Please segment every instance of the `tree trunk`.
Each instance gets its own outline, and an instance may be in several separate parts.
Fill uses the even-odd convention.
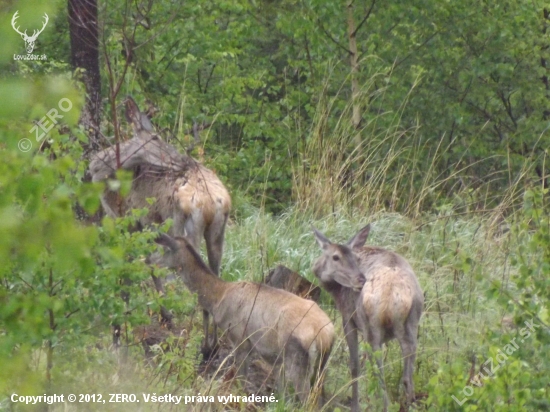
[[[545,71],[541,79],[545,87],[547,100],[550,100],[550,82],[548,76],[548,70],[549,70],[546,58],[545,57],[545,51],[547,51],[549,46],[544,44],[541,48],[541,65]],[[547,33],[550,22],[550,10],[547,8],[543,8],[543,28],[542,30],[543,38],[546,38]],[[535,169],[537,174],[540,178],[542,183],[543,188],[547,188],[549,186],[546,171],[538,165]],[[543,110],[542,117],[545,122],[550,118],[550,111],[547,107],[547,109]]]
[[[87,92],[86,103],[81,114],[80,123],[85,127],[89,140],[88,150],[96,151],[101,147],[99,130],[101,106],[101,93],[99,62],[99,47],[97,7],[97,0],[68,0],[68,9],[71,51],[71,62],[74,69],[84,69],[81,76]]]
[[[543,52],[541,55],[541,65],[545,71],[541,79],[545,87],[547,100],[550,97],[550,84],[549,79],[547,73],[548,71],[548,67],[544,52],[548,49],[548,45],[543,45],[541,48]],[[543,8],[543,26],[542,30],[543,38],[546,37],[548,26],[550,22],[550,12],[547,8]],[[543,111],[543,120],[547,120],[550,116],[550,110],[547,109]]]

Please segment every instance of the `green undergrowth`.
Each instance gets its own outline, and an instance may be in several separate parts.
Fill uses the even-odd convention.
[[[416,393],[426,393],[428,383],[441,365],[457,359],[468,360],[483,341],[488,331],[499,329],[504,312],[501,305],[486,295],[493,281],[505,281],[510,275],[511,268],[508,260],[506,227],[490,227],[484,217],[459,218],[451,215],[433,215],[414,220],[395,213],[380,212],[372,215],[340,211],[322,218],[315,218],[301,211],[291,211],[275,219],[258,211],[232,225],[227,233],[223,276],[228,280],[244,279],[261,281],[269,269],[277,264],[283,264],[297,271],[314,283],[311,265],[320,253],[312,234],[312,227],[316,227],[334,241],[345,242],[367,223],[372,223],[372,228],[368,243],[397,251],[409,260],[416,272],[425,295],[425,309],[419,333],[419,346],[415,374]],[[322,306],[337,325],[339,339],[329,365],[327,384],[328,392],[336,394],[335,403],[341,402],[349,393],[346,388],[350,379],[347,367],[347,349],[342,337],[341,321],[331,298],[323,291]],[[398,385],[402,370],[399,345],[393,341],[384,355],[386,369],[385,374],[390,392],[396,402],[399,398]],[[378,385],[367,362],[363,359],[366,373],[361,380],[360,394],[369,393],[373,402],[377,402],[376,397]]]
[[[545,253],[539,242],[548,241],[546,231],[536,238],[537,225],[529,211],[498,223],[489,215],[454,215],[448,210],[411,219],[396,213],[337,210],[325,216],[298,209],[290,209],[277,217],[251,206],[247,205],[239,209],[227,227],[222,270],[222,277],[228,281],[263,281],[270,269],[279,264],[287,266],[316,283],[310,267],[320,252],[312,234],[314,226],[334,241],[345,242],[368,222],[373,226],[367,243],[394,250],[406,257],[414,267],[425,296],[425,311],[420,325],[418,352],[414,376],[418,410],[473,410],[487,403],[508,405],[498,410],[519,410],[544,398],[544,384],[540,375],[537,396],[522,389],[538,355],[547,347],[544,338],[532,338],[524,343],[495,378],[474,387],[472,395],[460,406],[453,398],[453,394],[460,402],[466,397],[462,392],[483,363],[517,335],[529,313],[524,306],[519,307],[509,298],[519,290],[518,275],[534,276],[530,265]],[[3,373],[0,409],[9,404],[6,397],[15,386],[22,393],[101,393],[104,397],[112,393],[134,393],[142,400],[142,393],[171,394],[181,396],[246,394],[242,387],[219,376],[214,380],[206,379],[199,373],[202,314],[194,297],[178,282],[170,284],[165,297],[160,299],[151,291],[147,273],[141,263],[151,240],[151,234],[130,238],[120,232],[124,242],[115,236],[117,227],[129,224],[123,220],[113,227],[105,221],[99,231],[100,240],[123,256],[125,248],[139,246],[134,267],[142,271],[136,278],[138,290],[133,291],[130,315],[118,315],[124,323],[123,347],[117,352],[112,349],[109,324],[116,318],[107,315],[108,307],[120,314],[117,304],[111,303],[90,319],[88,327],[57,337],[54,346],[53,366],[49,389],[45,381],[47,345],[28,344],[15,350],[22,355],[11,360]],[[330,296],[323,291],[320,304],[336,325],[337,339],[328,367],[326,386],[329,402],[325,410],[346,410],[351,393],[347,351],[339,315]],[[148,313],[157,309],[160,302],[174,309],[179,335],[153,347],[153,359],[147,362],[137,338],[139,325],[149,322]],[[398,344],[392,341],[383,352],[386,379],[394,411],[398,411],[402,393],[399,383],[402,372],[402,361]],[[379,386],[364,355],[361,359],[360,397],[362,406],[380,407]],[[141,410],[171,410],[176,407],[168,403],[141,404]],[[299,410],[298,406],[282,402],[266,405],[265,410]],[[221,406],[194,403],[188,410],[223,410]],[[521,300],[534,299],[534,308],[546,298],[535,290]],[[34,377],[24,383],[10,380],[9,374],[20,374],[24,370],[23,376]],[[103,255],[103,273],[109,273],[109,255]],[[116,410],[135,410],[135,404],[118,404]],[[232,404],[232,410],[245,410],[246,404]],[[92,410],[104,410],[102,405],[87,405]],[[547,269],[543,264],[537,273],[542,277]],[[77,405],[70,405],[68,410],[78,410]],[[51,410],[62,410],[58,404]],[[364,354],[367,344],[361,343]]]

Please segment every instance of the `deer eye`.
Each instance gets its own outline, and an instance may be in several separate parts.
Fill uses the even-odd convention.
[[[335,261],[339,261],[340,259],[341,258],[337,255],[333,255],[332,259]]]

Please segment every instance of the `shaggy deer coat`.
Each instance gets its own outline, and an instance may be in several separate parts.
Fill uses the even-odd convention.
[[[226,333],[236,351],[237,376],[246,373],[250,350],[254,350],[264,359],[272,365],[278,368],[282,366],[285,372],[278,372],[292,383],[301,400],[305,403],[310,393],[312,378],[322,387],[322,372],[329,356],[334,340],[334,326],[328,317],[315,302],[298,297],[288,292],[265,285],[246,282],[226,282],[215,276],[202,260],[191,243],[184,238],[174,239],[167,235],[161,235],[156,242],[166,247],[164,254],[156,253],[150,258],[152,263],[177,269],[189,289],[197,294],[201,306],[213,315],[214,321]]]
[[[407,261],[396,253],[377,247],[364,246],[370,230],[370,224],[359,231],[346,245],[332,243],[321,233],[315,230],[315,236],[323,251],[322,255],[314,264],[314,272],[323,287],[334,297],[337,307],[342,314],[344,329],[350,353],[350,368],[353,381],[352,386],[352,412],[359,412],[358,388],[359,362],[357,332],[361,332],[373,351],[381,350],[381,345],[392,339],[398,339],[404,359],[403,381],[408,405],[414,400],[413,368],[416,355],[418,326],[423,309],[423,294],[413,270]],[[383,377],[381,357],[376,357],[378,372],[384,395],[384,410],[387,410],[389,402]]]
[[[205,238],[209,263],[213,272],[218,276],[222,257],[225,227],[231,206],[229,193],[216,174],[188,156],[181,155],[174,147],[161,140],[160,136],[154,133],[152,125],[147,116],[141,113],[133,100],[129,97],[126,102],[127,109],[126,114],[134,129],[134,137],[119,144],[118,151],[116,146],[110,147],[101,151],[94,156],[90,164],[90,170],[93,181],[101,181],[113,177],[118,168],[133,171],[133,180],[131,190],[128,196],[121,200],[117,192],[106,190],[101,200],[105,211],[110,217],[120,217],[133,208],[149,208],[149,213],[139,221],[141,226],[148,226],[154,223],[162,223],[169,218],[174,219],[170,232],[173,236],[181,236],[185,234],[196,249],[200,249],[201,237]],[[204,312],[205,346],[209,347],[208,330],[208,314]],[[162,284],[154,278],[156,288],[162,291]],[[148,197],[157,199],[152,205],[147,202]],[[214,329],[214,340],[217,335]]]

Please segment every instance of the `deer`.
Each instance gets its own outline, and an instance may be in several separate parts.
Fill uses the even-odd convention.
[[[49,20],[48,14],[44,13],[44,20],[42,28],[39,30],[33,30],[33,34],[31,36],[27,35],[27,29],[22,33],[19,29],[20,26],[16,26],[16,22],[19,16],[17,10],[13,16],[11,21],[12,27],[23,39],[25,41],[25,45],[27,53],[30,54],[33,52],[35,46],[35,42],[38,36],[45,28]]]
[[[300,400],[306,403],[313,384],[322,390],[324,372],[334,341],[334,327],[330,319],[315,302],[301,298],[289,292],[262,284],[246,282],[227,282],[218,277],[202,260],[192,243],[185,237],[174,238],[166,234],[160,234],[155,241],[163,247],[163,253],[157,252],[150,256],[150,263],[163,267],[175,268],[189,290],[198,295],[198,302],[207,311],[212,314],[215,324],[226,333],[235,353],[236,377],[246,376],[251,349],[257,353],[277,371],[278,379],[278,390],[282,392],[284,379],[291,382]],[[322,404],[322,395],[318,398]]]
[[[314,228],[314,234],[323,254],[314,262],[313,271],[323,288],[331,294],[335,301],[337,309],[341,312],[345,337],[349,348],[350,368],[352,379],[352,412],[359,412],[358,384],[359,370],[358,331],[362,333],[364,339],[374,352],[379,351],[382,345],[393,339],[398,339],[404,360],[404,366],[402,380],[405,390],[407,408],[414,399],[413,369],[416,356],[418,327],[424,304],[424,296],[412,267],[403,257],[396,253],[379,247],[364,246],[370,231],[370,223],[352,237],[346,244],[334,244],[323,234]],[[384,411],[387,411],[389,402],[383,375],[382,359],[377,355],[375,370],[383,391]],[[369,358],[372,362],[374,355],[369,351]]]
[[[270,270],[268,275],[265,280],[265,284],[277,288],[285,290],[303,298],[312,300],[319,303],[321,291],[319,287],[314,285],[301,275],[282,265],[277,265],[274,269]]]
[[[208,260],[213,273],[219,276],[223,248],[225,228],[231,206],[231,199],[227,190],[216,174],[189,156],[180,154],[174,147],[163,141],[155,131],[147,115],[141,112],[132,98],[128,97],[125,102],[127,120],[131,123],[134,133],[132,138],[117,145],[104,149],[94,155],[89,167],[93,182],[103,181],[112,177],[118,168],[133,171],[133,179],[130,192],[126,198],[121,199],[117,192],[106,189],[101,198],[101,203],[106,214],[114,218],[119,217],[134,208],[149,208],[149,213],[140,220],[137,229],[163,223],[170,218],[174,221],[169,232],[174,236],[187,235],[190,242],[199,251],[203,236],[206,244]],[[213,330],[213,342],[210,346],[209,329],[209,314],[204,310],[203,317],[204,340],[203,353],[207,356],[216,345],[217,333],[215,324]],[[164,292],[162,282],[153,276],[155,287],[160,293]],[[152,205],[147,201],[148,197],[157,199]],[[161,309],[164,318],[170,317],[167,311]]]

